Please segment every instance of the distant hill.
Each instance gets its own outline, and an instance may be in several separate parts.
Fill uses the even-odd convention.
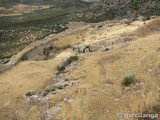
[[[75,16],[75,12],[80,10],[86,8],[92,4],[92,3],[79,0],[0,0],[0,59],[11,57],[13,55],[17,52],[21,50],[32,42],[35,41],[42,39],[46,36],[50,35],[51,34],[55,34],[63,31],[68,28],[66,24],[70,21],[72,16]]]
[[[82,6],[87,5],[90,3],[80,0],[0,0],[0,6],[12,6],[16,4],[21,3],[29,5],[36,5],[34,4],[39,5],[51,5],[53,4],[59,6],[66,6],[64,7],[69,6],[69,7],[74,6]]]
[[[81,11],[81,13],[77,15],[83,18],[81,19],[90,19],[89,22],[93,22],[102,21],[108,19],[120,19],[127,18],[132,20],[140,16],[149,17],[153,15],[160,15],[160,0],[100,0],[100,2],[93,3],[91,6]]]

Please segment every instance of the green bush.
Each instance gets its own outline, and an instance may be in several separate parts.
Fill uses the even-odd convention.
[[[23,61],[27,60],[28,58],[27,54],[24,54],[21,59]]]
[[[57,69],[60,73],[61,72],[65,70],[65,66],[61,65],[63,66],[58,66]]]
[[[124,77],[124,81],[123,81],[125,86],[128,86],[135,83],[136,79],[135,81],[135,75],[133,74],[129,75],[128,75]]]
[[[79,57],[77,56],[72,56],[68,58],[66,62],[63,63],[63,65],[57,67],[57,69],[59,72],[63,72],[66,68],[66,67],[72,63],[73,62],[79,60]]]
[[[66,45],[65,45],[61,48],[64,50],[72,47],[70,46],[72,45],[68,44]]]
[[[79,60],[79,57],[77,56],[72,56],[68,58],[65,64],[67,66],[71,64],[73,62]]]
[[[61,85],[56,88],[60,89],[63,89],[64,87]]]

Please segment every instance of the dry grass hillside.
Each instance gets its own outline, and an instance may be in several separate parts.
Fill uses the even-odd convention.
[[[124,23],[108,21],[100,24],[92,24],[91,26],[80,32],[74,31],[66,36],[61,36],[56,39],[51,39],[48,41],[53,42],[58,46],[63,46],[69,43],[73,46],[83,46],[87,45],[100,46],[95,51],[82,53],[74,51],[70,48],[63,50],[52,59],[37,61],[22,61],[10,69],[0,74],[0,92],[1,96],[0,103],[0,119],[5,120],[117,120],[117,113],[128,114],[149,113],[160,114],[160,61],[160,33],[159,28],[160,18],[157,18],[146,21],[135,21],[129,25]],[[79,57],[79,60],[66,67],[65,71],[59,73],[57,70],[57,66],[63,64],[61,62],[74,55]],[[125,75],[135,74],[135,84],[132,84],[126,87],[123,83]],[[52,91],[49,89],[56,84],[56,80],[58,80],[72,83],[72,85],[68,85],[60,86],[57,91]],[[31,95],[29,99],[25,95],[27,92],[38,91],[37,94]],[[129,37],[134,36],[132,40],[124,41],[120,40],[125,37]],[[42,97],[37,96],[47,90],[48,94]],[[104,48],[109,48],[109,50],[105,52]],[[143,36],[139,33],[144,33],[148,33]],[[130,119],[139,119],[131,117]],[[73,83],[78,80],[75,85]],[[111,41],[115,44],[110,44]]]
[[[113,52],[104,53],[98,52],[87,56],[86,59],[79,69],[74,71],[72,74],[79,74],[83,71],[83,75],[85,78],[82,82],[75,87],[74,100],[73,104],[69,105],[64,105],[62,112],[63,117],[69,120],[116,120],[117,118],[116,114],[119,113],[129,114],[141,113],[146,111],[153,113],[152,109],[154,105],[159,104],[159,85],[160,75],[159,77],[160,69],[160,65],[159,44],[160,36],[156,34],[145,38],[141,38],[134,42],[130,45],[126,47],[116,50],[111,51]],[[136,80],[143,83],[143,85],[134,89],[124,90],[122,83],[125,75],[133,72],[136,76]],[[159,111],[154,111],[154,113],[158,113]]]

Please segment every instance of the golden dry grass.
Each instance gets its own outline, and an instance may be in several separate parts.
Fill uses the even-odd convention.
[[[147,24],[141,27],[136,30],[137,35],[142,36],[142,37],[147,35],[150,34],[154,33],[155,32],[159,32],[160,30],[160,17],[157,18],[153,20],[151,21],[153,22],[145,23]]]
[[[150,36],[137,40],[127,47],[107,53],[96,53],[91,56],[87,57],[83,65],[81,70],[77,70],[80,72],[85,70],[84,74],[86,77],[80,84],[76,86],[79,92],[75,94],[75,101],[70,105],[64,105],[62,112],[62,116],[68,120],[117,120],[117,113],[132,114],[141,113],[147,110],[152,112],[152,107],[159,102],[159,89],[160,81],[159,83],[160,78],[159,73],[160,75],[160,53],[156,51],[159,49],[160,39],[160,34],[155,34]],[[138,91],[132,90],[128,92],[124,92],[122,84],[124,75],[128,73],[134,73],[137,80],[144,83],[142,90]],[[106,86],[106,83],[111,83],[114,85],[110,87]],[[148,72],[148,69],[153,69],[153,72]]]
[[[81,79],[80,83],[66,88],[61,92],[49,97],[48,103],[53,107],[52,102],[57,102],[62,101],[66,98],[70,98],[74,101],[70,104],[63,102],[61,112],[62,119],[67,120],[117,120],[117,113],[139,113],[147,111],[148,112],[154,112],[153,107],[159,103],[160,79],[160,36],[159,31],[154,32],[144,37],[138,38],[134,41],[130,42],[126,45],[120,44],[115,46],[115,49],[113,49],[108,52],[101,52],[101,51],[90,53],[80,54],[84,59],[80,61],[76,69],[75,69],[64,77],[71,79]],[[44,107],[43,103],[35,102],[29,104],[25,101],[23,96],[27,92],[41,89],[50,84],[50,80],[56,72],[55,69],[58,64],[66,57],[71,56],[73,53],[69,50],[62,52],[52,60],[42,61],[28,61],[20,63],[10,70],[0,75],[0,92],[1,96],[0,105],[0,119],[9,120],[39,120],[42,114]],[[109,38],[121,36],[121,34],[127,34],[135,30],[143,24],[142,22],[138,22],[136,21],[129,26],[117,24],[111,27],[109,32],[107,25],[102,28],[102,30],[97,30],[94,36],[95,36],[99,39],[104,37]],[[56,45],[62,46],[69,43],[73,45],[79,42],[83,39],[86,41],[93,42],[90,41],[93,36],[94,35],[89,33],[97,29],[94,28],[90,28],[79,33],[57,38],[57,41],[54,41]],[[137,81],[145,83],[139,91],[134,90],[124,91],[124,87],[122,84],[124,76],[129,73],[135,73]],[[108,84],[113,84],[112,86],[108,86]]]
[[[19,119],[27,120],[38,119],[34,117],[36,115],[32,112],[36,112],[34,110],[32,111],[31,109],[36,107],[36,106],[28,104],[25,99],[24,96],[27,92],[39,90],[45,88],[45,87],[53,82],[52,80],[53,74],[57,73],[55,68],[61,63],[61,61],[65,58],[67,58],[72,55],[72,52],[69,50],[63,52],[58,55],[55,59],[46,61],[28,61],[22,62],[11,69],[1,74],[0,75],[0,92],[1,96],[0,105],[0,119],[8,120],[12,119],[16,119],[21,120]],[[38,114],[42,109],[38,107],[37,106],[36,111]],[[36,117],[40,117],[39,113]],[[18,111],[18,113],[17,114],[14,112]]]

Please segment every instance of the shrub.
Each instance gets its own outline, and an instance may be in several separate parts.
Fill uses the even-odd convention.
[[[143,21],[145,21],[150,20],[150,17],[148,16],[146,17],[144,17]]]
[[[73,62],[79,60],[79,57],[77,56],[72,56],[68,58],[65,64],[66,64],[67,67],[69,65]]]
[[[57,67],[57,70],[60,72],[64,71],[68,65],[69,65],[73,62],[79,60],[79,57],[77,56],[72,56],[68,58],[66,62],[63,63],[63,65]]]
[[[28,58],[27,54],[24,54],[21,59],[23,61],[27,60]]]
[[[48,48],[44,48],[43,50],[43,54],[47,57],[49,57],[49,54],[50,52]]]
[[[131,25],[131,21],[126,21],[125,24],[130,25]]]
[[[70,46],[72,45],[68,44],[66,45],[65,45],[61,48],[64,50],[72,47]]]
[[[125,86],[128,86],[135,83],[135,75],[133,74],[129,75],[128,75],[124,77],[124,81],[123,81]]]
[[[102,28],[103,26],[104,25],[99,25],[98,28]]]
[[[63,66],[58,66],[57,69],[60,73],[61,72],[65,70],[65,66],[61,65]]]
[[[61,85],[56,88],[60,89],[63,89],[63,86]]]

